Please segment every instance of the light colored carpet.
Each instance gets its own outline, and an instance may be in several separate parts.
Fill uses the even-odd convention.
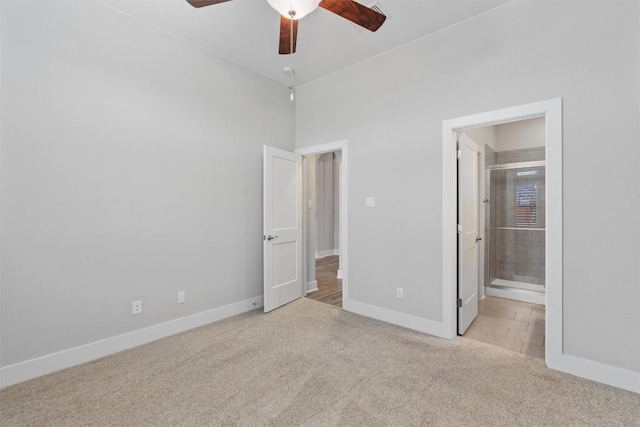
[[[638,426],[640,419],[640,395],[548,370],[541,360],[463,338],[450,342],[345,312],[335,307],[303,298],[269,314],[255,311],[129,350],[92,362],[0,390],[0,425],[5,426],[123,426],[286,425],[421,426],[425,425],[576,426]]]

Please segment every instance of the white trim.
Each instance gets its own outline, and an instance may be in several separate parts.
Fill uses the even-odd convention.
[[[562,99],[559,98],[551,101],[547,101],[545,118],[546,160],[545,174],[547,183],[545,187],[546,207],[545,256],[546,319],[545,336],[545,359],[547,366],[554,369],[555,362],[563,353],[563,220],[562,211],[563,207],[562,146]]]
[[[538,292],[533,293],[525,290],[511,288],[509,289],[501,289],[489,287],[486,287],[485,294],[488,296],[498,297],[513,300],[526,302],[528,303],[544,305],[546,304],[546,300],[545,295]]]
[[[479,300],[484,299],[485,295],[485,278],[486,274],[485,267],[485,250],[487,238],[486,235],[486,205],[483,200],[487,199],[486,192],[486,173],[485,169],[486,159],[486,143],[475,141],[478,147],[478,211],[478,234],[481,239],[478,249],[479,262],[478,269],[478,296]]]
[[[491,281],[490,286],[498,286],[525,290],[534,291],[544,294],[545,292],[545,286],[541,284],[530,283],[513,280],[502,279],[500,278],[496,278]]]
[[[455,133],[466,128],[489,125],[530,118],[544,116],[546,125],[546,181],[554,185],[547,185],[546,242],[546,274],[545,281],[547,292],[546,331],[546,351],[545,360],[548,366],[554,369],[561,365],[562,351],[562,189],[562,98],[547,100],[443,121],[442,129],[443,201],[443,223],[442,228],[443,250],[443,291],[442,298],[443,322],[446,326],[444,336],[453,339],[456,335],[456,276],[456,203]]]
[[[321,251],[316,252],[316,254],[315,258],[318,259],[330,256],[339,255],[339,253],[337,249],[331,249],[327,250]]]
[[[340,279],[344,278],[343,277],[342,269],[338,269],[337,272],[336,278]]]
[[[39,357],[0,368],[0,387],[4,387],[31,379],[106,356],[195,328],[262,307],[264,298],[260,296],[169,321],[131,332]]]
[[[340,151],[342,156],[340,190],[340,221],[342,232],[340,236],[340,269],[338,274],[342,273],[342,292],[343,310],[349,302],[348,295],[348,217],[348,197],[349,183],[348,160],[348,142],[346,139],[329,143],[299,148],[294,151],[302,156],[316,155],[328,152],[333,152]],[[306,258],[304,264],[304,272],[308,268]],[[303,235],[307,235],[306,231]]]
[[[317,280],[312,280],[314,281],[307,282],[306,285],[306,293],[310,293],[313,292],[318,291],[318,284]]]
[[[564,354],[559,359],[559,363],[553,369],[580,377],[637,393],[640,393],[640,372],[633,371],[574,356]]]
[[[299,154],[304,156],[311,155],[317,155],[330,152],[341,151],[347,148],[347,141],[346,139],[323,144],[306,147],[299,148],[294,151]]]
[[[414,330],[431,335],[441,337],[446,336],[447,330],[445,323],[438,322],[404,313],[399,312],[360,302],[351,300],[343,301],[343,309],[354,313]]]

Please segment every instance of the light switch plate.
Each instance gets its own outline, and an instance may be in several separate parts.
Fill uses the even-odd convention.
[[[365,200],[365,206],[369,208],[375,207],[375,197],[366,197]]]

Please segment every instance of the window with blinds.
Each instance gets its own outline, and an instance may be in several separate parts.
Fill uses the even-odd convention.
[[[537,188],[537,184],[521,184],[516,186],[516,226],[536,226]]]

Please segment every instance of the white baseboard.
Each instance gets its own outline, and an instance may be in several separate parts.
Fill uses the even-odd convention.
[[[534,291],[542,293],[546,292],[545,286],[543,285],[524,282],[513,280],[509,280],[497,278],[489,283],[493,286],[499,286],[518,289]]]
[[[343,278],[342,268],[337,270],[337,274],[336,278],[341,279]]]
[[[640,394],[640,372],[633,371],[574,356],[563,354],[555,363],[547,363],[549,368],[590,380],[633,392]]]
[[[264,298],[261,296],[198,313],[128,333],[40,357],[0,368],[0,387],[4,387],[77,365],[179,333],[262,307]],[[574,356],[563,354],[559,359],[549,364],[549,368],[580,377],[637,393],[640,393],[640,372],[633,371]],[[345,299],[342,304],[344,310],[446,339],[447,333],[443,323],[430,320],[359,302]]]
[[[0,368],[0,387],[4,387],[77,365],[172,335],[205,325],[239,314],[263,307],[263,296],[257,297],[234,303],[138,330],[43,356]]]
[[[446,325],[442,322],[438,322],[403,313],[356,301],[343,299],[343,310],[351,312],[417,331],[442,338],[448,338]]]
[[[328,250],[327,250],[316,252],[316,259],[318,259],[323,258],[328,256],[339,255],[339,249],[330,249]]]
[[[526,302],[534,304],[546,305],[546,299],[545,295],[537,292],[529,292],[525,290],[517,289],[501,289],[490,287],[486,287],[485,290],[487,296],[491,296],[514,300]]]
[[[314,292],[318,290],[318,284],[317,280],[313,280],[315,281],[307,282],[306,285],[306,292],[309,293]]]
[[[548,363],[549,368],[576,376],[640,394],[640,372],[633,371],[569,355],[563,354],[556,362]],[[434,321],[351,300],[344,299],[342,309],[358,314],[439,337],[447,338],[447,331],[443,323]]]

